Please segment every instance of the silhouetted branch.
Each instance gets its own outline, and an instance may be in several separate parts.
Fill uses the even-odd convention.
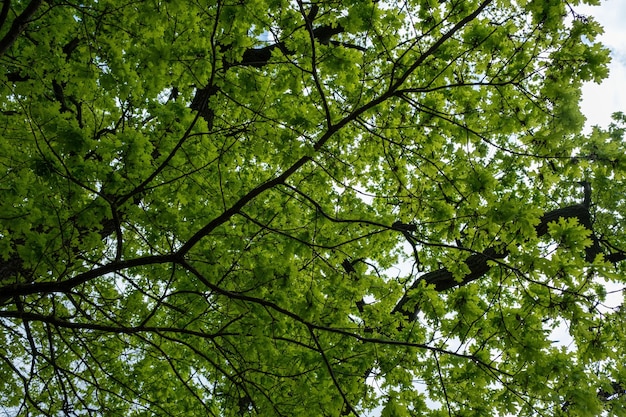
[[[32,0],[20,15],[14,19],[10,29],[0,41],[0,56],[4,55],[17,39],[20,33],[25,29],[28,24],[30,19],[37,10],[41,4],[43,0]],[[2,13],[4,13],[4,6],[10,2],[6,1],[5,2]]]
[[[415,289],[423,282],[434,285],[436,291],[444,291],[455,287],[462,286],[481,278],[490,270],[492,265],[488,262],[505,258],[509,253],[503,248],[489,247],[481,253],[477,253],[469,257],[465,262],[470,272],[459,281],[454,276],[452,272],[445,268],[426,273],[420,277],[411,285],[410,289]],[[546,235],[548,231],[548,224],[561,218],[576,218],[582,226],[593,232],[589,209],[582,204],[578,204],[553,210],[546,213],[541,217],[540,222],[535,228],[538,237]],[[413,320],[416,314],[415,310],[406,310],[404,307],[410,298],[405,295],[394,308],[393,312],[400,312]],[[601,251],[598,239],[593,235],[594,244],[586,249],[586,261],[592,261]],[[621,260],[626,258],[626,254],[622,254]],[[617,259],[617,256],[612,256]]]

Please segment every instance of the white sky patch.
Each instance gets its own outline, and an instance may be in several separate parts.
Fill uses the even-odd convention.
[[[599,85],[592,82],[584,84],[581,108],[583,113],[587,118],[586,128],[589,129],[595,125],[607,127],[611,121],[611,114],[619,111],[626,112],[626,24],[626,0],[603,0],[600,7],[595,6],[580,6],[575,8],[577,12],[585,15],[592,16],[604,27],[605,33],[597,39],[610,49],[612,60],[609,66],[610,70],[609,77]]]

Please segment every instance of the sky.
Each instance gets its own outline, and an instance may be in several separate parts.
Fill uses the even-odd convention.
[[[593,16],[604,28],[605,32],[598,40],[605,44],[611,51],[612,61],[610,65],[609,78],[604,80],[602,84],[589,83],[584,86],[581,107],[583,113],[587,118],[587,128],[596,125],[606,127],[611,121],[611,113],[619,111],[626,112],[626,0],[603,0],[600,6],[580,6],[575,9],[580,13]]]

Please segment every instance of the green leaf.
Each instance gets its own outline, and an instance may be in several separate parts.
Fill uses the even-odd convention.
[[[626,272],[624,113],[615,113],[613,124],[584,135],[579,103],[583,81],[600,81],[608,74],[609,50],[596,41],[602,27],[577,12],[579,1],[503,1],[305,2],[258,0],[242,2],[124,2],[117,0],[78,2],[4,2],[0,30],[0,359],[0,397],[9,414],[38,415],[78,414],[163,416],[516,415],[624,415],[624,316],[620,294]]]

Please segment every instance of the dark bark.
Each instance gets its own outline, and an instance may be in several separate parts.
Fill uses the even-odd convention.
[[[346,272],[346,273],[350,274],[351,273],[356,273],[356,271],[353,265],[348,259],[344,259],[342,262],[342,266]]]
[[[27,26],[31,18],[37,10],[43,1],[41,0],[32,0],[27,6],[21,14],[14,19],[10,29],[0,41],[0,56],[4,55],[17,39],[20,34]]]
[[[28,76],[22,75],[21,73],[17,72],[11,72],[6,75],[7,76],[7,80],[11,82],[20,82],[29,80],[31,78]]]
[[[32,283],[37,286],[37,279],[34,275],[32,270],[24,267],[24,264],[17,252],[17,247],[25,244],[25,239],[18,239],[12,242],[13,251],[10,257],[6,260],[0,261],[0,306],[6,304],[12,297],[11,291],[15,286],[25,282]],[[98,232],[103,240],[114,234],[119,229],[119,224],[113,219],[105,219],[98,230]],[[94,227],[89,228],[76,226],[76,216],[67,221],[78,231],[79,239],[96,228]],[[75,256],[81,254],[81,249],[78,245],[67,248]],[[31,233],[45,233],[42,227],[38,227]]]
[[[258,68],[262,68],[268,64],[274,50],[279,49],[286,56],[293,55],[293,51],[289,50],[283,41],[282,41],[260,48],[248,48],[244,53],[241,60],[238,62],[225,64],[225,70],[237,66],[246,66]],[[209,85],[202,88],[198,88],[192,101],[190,108],[199,112],[201,116],[209,124],[209,129],[213,127],[214,112],[208,105],[208,99],[218,91],[215,86]],[[333,45],[361,49],[363,49],[357,46],[331,41],[331,37],[344,31],[343,26],[322,25],[312,30],[313,38],[323,44],[327,44],[332,43]],[[221,49],[223,52],[231,48],[224,45]],[[314,7],[310,13],[314,18],[316,12]]]
[[[211,85],[209,85],[202,88],[198,88],[195,95],[193,100],[190,106],[191,109],[197,111],[203,119],[207,122],[208,128],[210,130],[212,129],[214,120],[215,114],[214,110],[209,107],[209,99],[218,92],[218,87]]]
[[[259,68],[267,65],[273,50],[278,48],[284,55],[292,55],[293,51],[289,50],[283,41],[282,41],[260,48],[250,48],[245,51],[240,62],[228,65],[228,67],[233,66],[250,66]],[[312,31],[313,38],[322,44],[329,44],[332,36],[344,32],[344,28],[340,25],[335,26],[327,25],[323,25],[316,28]]]
[[[626,389],[623,384],[617,382],[613,382],[610,390],[608,391],[601,389],[598,392],[598,397],[603,401],[609,401],[615,398],[626,395]]]
[[[4,0],[3,2],[3,6],[0,12],[0,30],[1,30],[5,23],[8,16],[8,11],[9,13],[11,1],[9,0]]]
[[[66,56],[66,61],[70,61],[71,55],[76,48],[80,42],[79,38],[75,37],[62,48],[63,51]]]

